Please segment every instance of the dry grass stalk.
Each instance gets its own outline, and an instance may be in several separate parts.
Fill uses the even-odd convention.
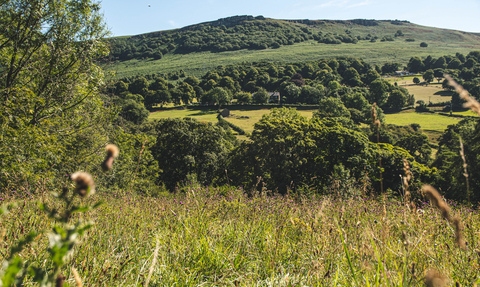
[[[450,208],[446,202],[444,201],[439,193],[433,186],[429,185],[423,185],[422,187],[422,191],[430,200],[441,212],[443,218],[446,219],[450,221]]]
[[[469,176],[467,170],[467,165],[464,150],[464,146],[461,137],[459,138],[460,142],[460,154],[462,158],[463,161],[464,175],[466,179],[467,191],[467,199],[470,204],[470,197],[469,186],[469,182],[468,178]]]
[[[463,224],[460,220],[460,219],[459,215],[456,215],[453,219],[453,224],[455,228],[456,240],[457,245],[461,248],[461,249],[466,250],[466,243],[464,239],[463,232]]]
[[[74,276],[74,277],[76,284],[77,287],[82,287],[83,285],[82,281],[77,271],[73,266],[71,269]]]
[[[119,151],[118,147],[117,146],[112,144],[108,144],[105,148],[107,154],[104,161],[102,162],[101,166],[104,171],[107,171],[111,169],[113,165],[113,162],[116,157],[118,157]]]
[[[405,192],[404,195],[405,203],[408,203],[410,199],[411,194],[409,191],[409,182],[412,178],[412,173],[411,173],[409,164],[407,160],[405,159],[403,159],[404,168],[405,176],[402,178],[404,191]]]
[[[76,186],[75,191],[76,192],[82,197],[88,196],[94,193],[95,193],[95,186],[93,178],[91,175],[85,172],[76,172],[69,177],[75,182]]]
[[[480,115],[480,103],[470,96],[468,92],[460,85],[454,81],[452,77],[447,74],[444,74],[444,76],[448,81],[449,85],[455,88],[455,91],[459,94],[460,98],[461,98],[467,102],[462,105],[466,108],[468,108],[479,115]]]
[[[156,241],[156,247],[153,256],[153,258],[151,266],[149,270],[149,273],[144,286],[148,286],[151,279],[153,272],[155,264],[156,265],[158,254],[160,248],[160,244],[158,238]]]
[[[372,122],[375,126],[377,131],[377,143],[379,143],[380,142],[379,131],[381,123],[380,122],[377,117],[376,110],[376,104],[375,102],[372,106],[371,114],[372,118]],[[383,195],[383,175],[381,171],[382,166],[381,165],[381,155],[379,152],[379,160],[380,176],[381,192]]]
[[[145,148],[146,142],[147,144],[148,139],[146,139],[143,144],[141,149],[139,153],[139,157],[136,168],[135,173],[133,177],[133,179],[131,183],[130,192],[132,191],[133,187],[133,185],[135,181],[139,166],[141,160],[142,154]]]
[[[429,269],[431,270],[428,270],[425,276],[424,282],[427,287],[442,287],[447,285],[448,281],[446,277],[438,271],[434,269]]]

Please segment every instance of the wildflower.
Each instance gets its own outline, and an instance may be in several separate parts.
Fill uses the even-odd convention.
[[[82,197],[88,196],[94,193],[95,193],[95,187],[93,179],[91,175],[85,172],[76,172],[69,177],[75,182],[76,186],[75,191]]]
[[[104,161],[103,161],[101,166],[104,171],[107,171],[111,169],[113,165],[114,158],[118,157],[119,151],[118,147],[117,146],[112,144],[108,144],[105,148],[107,154]]]

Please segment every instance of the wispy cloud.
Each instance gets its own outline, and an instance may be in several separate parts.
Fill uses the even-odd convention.
[[[361,6],[370,5],[374,3],[369,0],[364,1],[359,3],[352,4],[346,7],[348,8],[352,8]]]
[[[173,20],[169,20],[168,22],[171,26],[175,27],[176,25],[174,21]]]
[[[332,0],[327,2],[316,6],[315,8],[322,8],[335,6],[338,7],[342,7],[346,5],[349,1],[347,0]]]

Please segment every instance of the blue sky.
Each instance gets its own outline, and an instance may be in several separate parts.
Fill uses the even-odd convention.
[[[227,0],[119,0],[101,0],[102,9],[107,25],[114,36],[132,35],[162,30],[166,30],[237,15],[262,15],[269,18],[282,19],[333,19],[344,20],[361,18],[368,19],[394,19],[405,20],[422,25],[480,33],[480,0],[459,0],[455,1],[437,0],[400,0],[394,1],[386,0],[254,0],[231,1]]]

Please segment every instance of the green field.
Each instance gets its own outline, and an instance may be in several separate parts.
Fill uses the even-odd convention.
[[[134,59],[126,61],[110,63],[104,66],[104,70],[114,72],[117,78],[158,73],[165,73],[183,70],[189,75],[200,77],[207,71],[221,65],[223,66],[245,62],[258,62],[262,61],[283,62],[297,62],[318,60],[326,58],[343,57],[355,57],[364,59],[368,63],[381,65],[386,62],[398,62],[405,65],[413,55],[424,57],[431,55],[437,57],[458,52],[466,54],[471,51],[480,49],[480,44],[466,47],[453,44],[442,46],[433,44],[426,49],[420,48],[418,42],[407,42],[403,41],[370,43],[366,41],[361,41],[356,44],[329,45],[313,41],[309,41],[289,46],[283,46],[277,49],[228,51],[219,53],[203,52],[184,54],[167,54],[162,60],[138,60]]]
[[[200,121],[216,123],[217,121],[217,112],[215,109],[209,110],[203,110],[181,109],[173,109],[171,110],[159,111],[150,113],[149,120],[152,120],[164,118],[178,118],[191,117],[196,119]]]
[[[439,138],[448,125],[456,124],[462,119],[459,117],[450,117],[428,113],[416,113],[410,110],[401,113],[391,114],[386,114],[386,123],[401,126],[405,126],[414,123],[418,123],[429,138],[432,143],[438,143]],[[254,128],[254,124],[260,120],[264,114],[270,113],[268,108],[255,110],[247,109],[234,109],[230,110],[231,116],[224,119],[238,126],[247,132],[251,133]],[[185,109],[183,110],[172,110],[155,112],[150,114],[150,119],[168,118],[170,117],[175,118],[192,117],[201,121],[217,123],[217,114],[215,109],[209,110],[199,110]],[[310,119],[315,110],[297,110],[302,115]],[[455,113],[463,116],[470,115],[474,115],[471,111]],[[246,136],[237,136],[241,139],[246,139]],[[246,117],[241,118],[241,116],[248,116]]]

